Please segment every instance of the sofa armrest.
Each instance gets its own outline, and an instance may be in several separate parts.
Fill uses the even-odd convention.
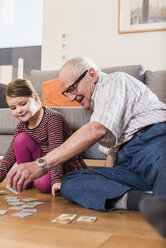
[[[18,123],[18,121],[12,114],[10,109],[8,108],[3,108],[1,109],[0,110],[0,134],[11,134],[13,135],[15,129]]]
[[[165,103],[166,103],[166,70],[157,71],[153,72],[149,70],[147,70],[145,76],[145,82],[148,87],[158,96],[159,100]]]

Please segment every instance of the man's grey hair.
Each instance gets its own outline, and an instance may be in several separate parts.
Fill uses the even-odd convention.
[[[90,70],[88,69],[93,68],[98,74],[101,71],[99,67],[89,58],[87,57],[83,57],[79,56],[81,57],[76,57],[71,59],[64,64],[61,69],[60,72],[64,70],[63,69],[67,66],[70,66],[73,73],[79,75],[85,71],[86,70]]]

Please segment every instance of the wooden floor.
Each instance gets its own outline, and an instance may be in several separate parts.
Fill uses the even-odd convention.
[[[164,239],[156,233],[148,223],[142,218],[140,213],[135,211],[116,211],[108,213],[85,209],[75,204],[70,203],[61,196],[53,197],[49,194],[44,194],[40,193],[34,188],[25,191],[19,195],[19,199],[28,198],[35,198],[39,201],[44,201],[45,203],[36,207],[38,211],[31,216],[21,218],[10,215],[19,211],[14,210],[10,210],[4,215],[0,215],[0,247],[3,248],[77,248],[166,248],[166,239]],[[98,220],[94,223],[84,223],[76,222],[77,218],[70,224],[65,224],[51,223],[52,220],[62,213],[77,214],[77,217],[82,215],[91,216],[96,216]],[[7,210],[9,206],[5,198],[6,196],[0,196],[0,210]],[[15,195],[5,189],[6,181],[0,184],[0,190],[3,190],[7,192],[7,196],[11,196]]]

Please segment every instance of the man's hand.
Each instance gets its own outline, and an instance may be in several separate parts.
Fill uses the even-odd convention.
[[[114,165],[112,161],[109,156],[110,155],[108,155],[105,162],[105,167],[113,167]]]
[[[41,169],[37,164],[35,161],[34,162],[30,162],[22,164],[17,165],[9,174],[8,183],[10,187],[13,187],[16,191],[20,192],[24,190],[27,186],[28,184],[32,182],[37,178],[41,177],[43,174]]]
[[[61,183],[55,183],[54,185],[53,183],[52,190],[52,194],[55,198],[56,194],[56,191],[60,191],[61,187]]]

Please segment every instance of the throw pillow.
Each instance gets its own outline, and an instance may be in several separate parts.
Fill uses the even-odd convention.
[[[8,108],[8,106],[5,99],[5,95],[6,85],[1,83],[0,84],[0,108]]]
[[[78,102],[74,101],[72,102],[66,97],[61,94],[62,90],[63,91],[59,83],[59,79],[57,78],[55,79],[49,80],[42,83],[42,90],[43,104],[44,106],[53,107],[55,106],[59,107],[68,106],[81,106]]]

